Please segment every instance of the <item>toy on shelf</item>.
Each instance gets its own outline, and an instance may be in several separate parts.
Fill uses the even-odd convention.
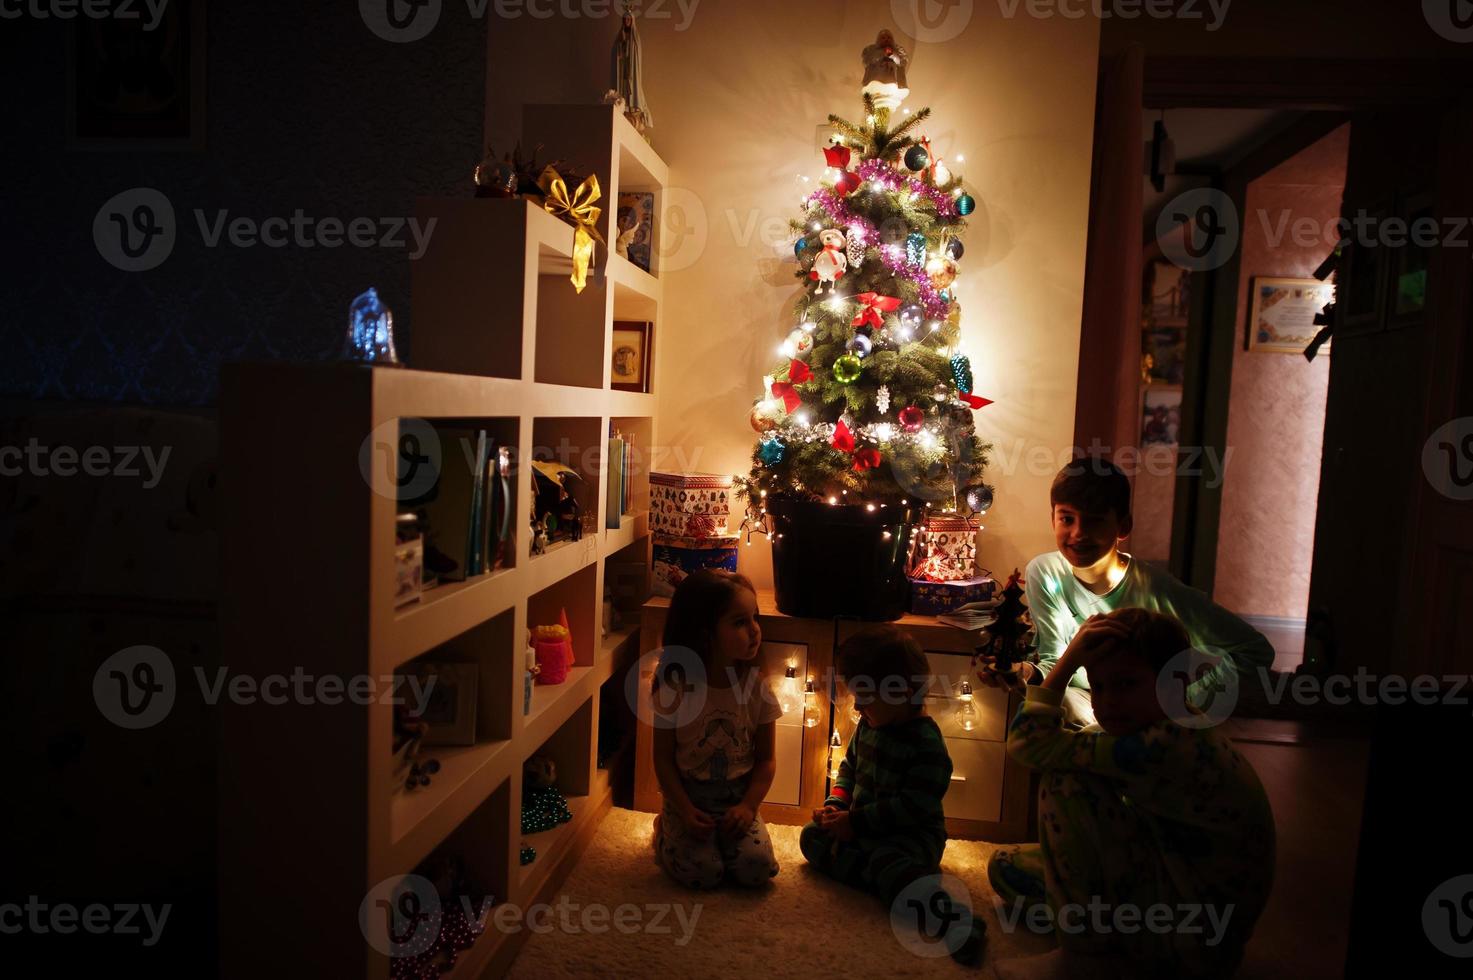
[[[431,726],[404,704],[394,706],[392,739],[393,761],[391,768],[391,787],[393,792],[411,791],[429,784],[432,776],[440,771],[440,762],[432,758],[420,758],[420,751]]]
[[[403,953],[390,959],[389,972],[391,980],[435,980],[453,971],[460,954],[474,945],[484,932],[487,912],[495,900],[469,874],[464,860],[456,855],[449,854],[428,858],[406,881],[418,879],[432,887],[438,900],[438,909],[418,909],[428,896],[410,890],[400,896],[400,911],[405,913],[411,927],[407,946]],[[423,942],[414,932],[418,929],[426,930]]]
[[[535,678],[536,684],[549,685],[561,684],[566,680],[574,662],[571,632],[564,612],[559,625],[545,625],[533,627],[530,631],[531,643],[534,648],[537,669]]]
[[[534,755],[524,763],[521,832],[525,834],[535,834],[550,830],[572,819],[572,814],[563,795],[556,787],[556,769],[554,761],[546,755]]]
[[[542,527],[546,535],[546,544],[561,540],[580,541],[583,531],[582,510],[577,498],[569,489],[568,480],[581,478],[577,471],[559,463],[547,461],[533,461],[533,506],[534,554],[543,553],[536,550],[536,528]]]

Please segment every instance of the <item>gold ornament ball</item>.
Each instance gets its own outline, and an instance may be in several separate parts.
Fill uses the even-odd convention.
[[[749,421],[755,432],[764,433],[774,430],[777,426],[777,421],[770,416],[764,414],[760,405],[754,405],[749,415]]]
[[[945,289],[953,283],[957,276],[957,265],[950,257],[942,255],[932,257],[927,263],[926,268],[927,274],[933,286],[938,289]]]

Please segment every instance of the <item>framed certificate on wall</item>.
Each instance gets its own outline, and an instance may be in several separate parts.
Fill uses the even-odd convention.
[[[1303,354],[1321,328],[1313,320],[1334,298],[1334,285],[1312,278],[1253,277],[1251,288],[1252,300],[1248,331],[1248,351]],[[1329,355],[1331,345],[1327,341],[1320,349],[1321,354]]]

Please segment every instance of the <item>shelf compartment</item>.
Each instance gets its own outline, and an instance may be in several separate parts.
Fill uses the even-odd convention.
[[[585,544],[597,551],[597,530],[603,527],[602,500],[602,463],[607,444],[602,417],[539,417],[534,419],[532,429],[532,449],[523,479],[529,490],[535,485],[551,495],[549,482],[532,472],[532,460],[560,464],[572,470],[576,477],[564,477],[563,485],[577,502],[583,529],[580,540],[572,542],[575,546]],[[547,556],[534,556],[534,564],[551,556],[555,550],[549,547]],[[531,510],[535,513],[536,501],[534,497]]]
[[[605,528],[606,538],[620,541],[612,550],[618,550],[648,531],[639,531],[621,538],[610,538],[610,532],[623,531],[626,524],[644,525],[647,529],[650,496],[649,463],[653,453],[653,421],[651,417],[614,415],[610,419],[610,427],[617,430],[633,443],[632,449],[627,453],[626,478],[630,488],[631,509],[621,515],[621,527],[617,529]],[[613,492],[615,488],[607,485],[608,462],[604,461],[605,493]]]
[[[662,292],[659,281],[650,274],[623,257],[616,254],[610,256],[607,268],[607,279],[613,283],[614,291],[613,317],[617,320],[656,321]]]
[[[450,977],[478,977],[506,936],[494,926],[495,907],[510,900],[511,873],[511,855],[508,842],[512,840],[510,823],[511,803],[510,780],[503,782],[435,851],[434,857],[454,855],[463,859],[470,878],[485,891],[491,905],[486,910],[485,929],[470,948],[461,951]],[[484,910],[475,907],[471,913],[478,915]]]
[[[398,438],[394,440],[394,459],[385,459],[381,449],[371,465],[396,467],[391,491],[397,499],[376,518],[392,522],[401,512],[418,515],[427,576],[436,551],[450,556],[458,570],[469,564],[475,455],[482,430],[487,434],[491,461],[505,447],[513,470],[503,479],[488,476],[483,482],[484,501],[479,519],[489,525],[484,564],[491,570],[456,581],[444,581],[422,591],[418,600],[393,606],[396,573],[393,562],[384,562],[382,574],[388,577],[384,594],[390,609],[374,611],[383,628],[375,632],[373,658],[377,665],[397,666],[513,605],[518,597],[516,576],[518,528],[519,487],[514,476],[520,437],[519,418],[420,418],[398,418]],[[380,535],[388,542],[394,541],[392,527]],[[452,499],[460,505],[445,506]]]
[[[560,614],[566,612],[574,646],[575,666],[587,667],[594,664],[594,649],[598,636],[598,623],[594,616],[595,604],[596,566],[589,564],[530,596],[527,602],[527,625],[529,629],[542,625],[554,625],[558,623]]]
[[[591,265],[585,288],[581,293],[576,291],[569,278],[569,274],[561,268],[551,274],[539,274],[536,281],[535,356],[534,378],[537,382],[591,388],[602,388],[606,386],[607,361],[605,344],[609,286],[608,281],[597,274],[597,267]],[[569,236],[573,234],[571,226],[564,226]]]
[[[408,663],[399,673],[410,673],[429,664],[465,664],[474,667],[476,680],[474,744],[462,746],[423,746],[419,757],[439,761],[440,767],[428,786],[395,792],[391,798],[389,820],[390,840],[401,866],[417,860],[486,798],[498,778],[502,778],[509,763],[503,754],[514,735],[511,724],[513,697],[520,698],[520,687],[513,684],[519,675],[519,644],[515,643],[515,610],[507,610]],[[400,686],[400,697],[411,698],[414,692]],[[383,724],[391,724],[391,711],[382,714]],[[439,689],[442,696],[448,693],[441,680]]]
[[[420,198],[415,209],[421,223],[433,229],[423,254],[411,261],[412,314],[409,359],[416,368],[512,379],[525,377],[527,342],[538,315],[536,279],[554,276],[571,257],[572,229],[532,203],[517,199]]]
[[[594,702],[588,691],[584,691],[582,702],[561,725],[526,757],[544,756],[551,759],[556,770],[556,785],[567,800],[573,819],[542,833],[523,835],[522,841],[538,850],[533,864],[519,867],[520,894],[527,896],[545,870],[558,861],[560,846],[576,835],[588,813],[587,808],[600,802],[591,790],[606,787],[606,781],[600,780],[601,786],[593,782],[594,761],[590,755],[593,733]]]

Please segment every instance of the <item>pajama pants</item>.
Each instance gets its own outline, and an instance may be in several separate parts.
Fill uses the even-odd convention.
[[[1050,906],[1059,946],[1081,954],[1122,954],[1141,966],[1146,976],[1231,977],[1241,959],[1243,945],[1260,908],[1232,907],[1225,935],[1218,936],[1200,909],[1211,897],[1187,894],[1167,870],[1162,843],[1146,817],[1122,800],[1112,782],[1080,772],[1045,771],[1039,795],[1040,843],[998,849],[988,863],[988,878],[1006,908],[1000,916],[1026,924],[1028,908],[1041,902]],[[1174,922],[1190,927],[1144,928],[1144,912],[1157,904],[1171,907]],[[1117,910],[1133,910],[1129,929],[1114,917]],[[1106,910],[1092,919],[1091,902]],[[1184,905],[1200,908],[1188,918]],[[1102,918],[1104,929],[1093,928]]]
[[[839,842],[814,822],[809,822],[800,833],[800,848],[806,859],[820,871],[840,881],[873,894],[890,904],[908,884],[923,876],[938,873],[944,840],[939,846],[918,836],[900,836],[889,838],[857,839],[851,842]]]
[[[891,915],[904,917],[909,913],[895,904],[907,887],[918,880],[940,874],[940,860],[946,843],[915,834],[882,838],[860,838],[850,842],[839,842],[814,822],[809,822],[800,833],[800,848],[806,859],[822,873],[880,898],[890,909]],[[965,956],[968,948],[979,958],[986,933],[986,924],[939,885],[938,877],[929,888],[930,897],[921,899],[934,918],[926,919],[926,928],[965,929],[959,938],[947,933],[948,946],[953,956]]]
[[[748,887],[762,886],[776,876],[779,870],[767,830],[759,815],[742,834],[729,838],[718,826],[704,839],[688,831],[681,819],[667,803],[656,821],[654,841],[656,862],[669,876],[687,887],[702,889],[716,888],[727,874],[738,884]],[[747,778],[733,780],[683,781],[682,785],[691,801],[697,808],[719,820],[728,808],[741,802],[748,788]]]

